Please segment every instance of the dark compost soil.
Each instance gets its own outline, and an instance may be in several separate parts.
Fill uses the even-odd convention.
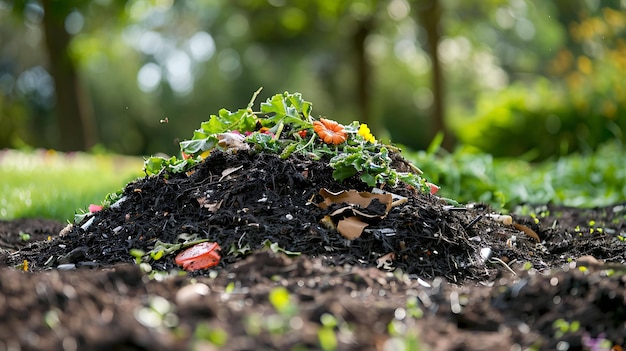
[[[349,241],[320,221],[336,208],[320,209],[319,189],[371,191],[354,178],[337,184],[327,163],[292,156],[285,161],[274,155],[225,154],[216,151],[192,173],[144,178],[128,184],[124,191],[124,200],[89,217],[59,234],[63,224],[38,219],[0,222],[0,315],[0,350],[171,350],[198,349],[251,350],[332,349],[334,341],[338,350],[383,350],[414,349],[413,342],[427,350],[590,350],[617,349],[625,344],[626,328],[625,203],[591,210],[547,205],[531,207],[532,216],[513,215],[516,227],[490,219],[491,209],[486,205],[452,206],[438,197],[401,186],[387,191],[409,198],[407,202],[393,208],[384,219],[370,224],[359,238]],[[150,263],[152,274],[143,272],[129,253],[132,248],[149,252],[157,242],[176,243],[184,232],[220,243],[222,258],[218,266],[182,275],[171,254]],[[282,287],[289,293],[286,307],[275,300]],[[391,252],[395,259],[385,264],[378,259]],[[601,337],[607,340],[603,345],[591,345]],[[403,168],[403,161],[397,157],[397,168]],[[302,253],[298,256],[287,255],[284,251]],[[28,242],[20,233],[31,234]],[[362,211],[377,211],[375,205]]]

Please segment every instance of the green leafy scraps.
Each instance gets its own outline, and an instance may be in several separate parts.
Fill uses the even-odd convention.
[[[283,124],[290,124],[296,127],[309,128],[313,121],[310,115],[312,108],[312,103],[302,100],[302,95],[299,93],[290,94],[286,92],[284,93],[275,95],[264,103],[261,103],[261,113],[270,116],[262,123],[265,127]]]
[[[287,255],[288,256],[298,256],[302,253],[287,250],[279,246],[279,244],[275,242],[271,242],[268,238],[262,244],[263,248],[268,249],[275,253],[283,253]]]
[[[228,255],[232,255],[236,256],[241,257],[245,256],[252,251],[249,244],[247,244],[242,247],[238,246],[238,244],[236,243],[232,243],[229,249],[228,254]]]
[[[155,175],[165,171],[172,173],[179,173],[184,172],[188,170],[198,162],[201,160],[187,159],[178,159],[174,156],[169,158],[155,157],[151,157],[146,160],[144,164],[145,172],[149,175]]]
[[[181,233],[177,238],[178,243],[168,243],[156,240],[154,247],[146,253],[140,250],[132,249],[130,254],[140,260],[147,261],[150,259],[154,261],[158,261],[165,256],[172,254],[182,249],[204,242],[209,241],[209,239],[200,238],[198,234]]]
[[[355,121],[342,127],[347,136],[345,141],[337,145],[327,144],[317,134],[319,126],[311,114],[313,105],[304,99],[300,93],[288,93],[276,94],[260,104],[260,112],[253,111],[254,102],[260,92],[260,88],[253,95],[247,107],[233,112],[222,108],[217,115],[212,115],[195,130],[192,139],[180,142],[182,160],[174,156],[169,158],[151,157],[145,161],[145,171],[147,175],[156,175],[165,171],[164,178],[170,173],[188,172],[214,150],[236,152],[241,149],[256,152],[267,152],[277,154],[282,158],[287,158],[293,154],[300,154],[315,160],[327,157],[332,168],[334,180],[341,181],[354,176],[370,186],[385,185],[396,186],[401,181],[423,191],[429,190],[420,175],[421,171],[413,166],[413,172],[400,172],[393,168],[389,150],[400,151],[392,146],[380,144],[370,132],[368,126]]]
[[[359,174],[362,181],[370,186],[374,186],[387,183],[392,186],[396,186],[400,180],[417,188],[423,188],[425,185],[422,179],[418,174],[399,172],[391,166],[392,160],[389,155],[388,147],[375,144],[362,142],[358,139],[354,140],[348,140],[347,144],[342,151],[330,159],[330,166],[334,168],[333,175],[334,179],[341,181],[354,175]],[[358,122],[355,122],[349,126],[348,130],[354,130],[358,128]]]

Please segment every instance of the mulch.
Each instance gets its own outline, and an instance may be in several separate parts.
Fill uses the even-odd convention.
[[[342,205],[321,209],[319,189],[372,191],[354,177],[340,183],[334,181],[328,163],[291,155],[287,160],[274,155],[215,152],[189,174],[162,174],[128,183],[119,203],[89,216],[59,234],[63,224],[39,219],[0,222],[0,293],[0,350],[15,348],[39,350],[76,349],[172,350],[193,348],[237,350],[323,349],[322,335],[332,334],[338,350],[389,350],[413,341],[434,350],[467,350],[500,349],[576,350],[591,349],[589,338],[605,337],[608,345],[624,345],[626,333],[625,204],[589,209],[570,208],[549,204],[527,206],[529,215],[513,215],[514,226],[491,219],[495,211],[485,204],[455,205],[444,199],[404,186],[382,189],[407,198],[407,202],[391,209],[382,220],[371,221],[361,236],[353,240],[346,239],[322,219]],[[221,258],[218,266],[181,275],[172,255],[148,261],[151,272],[142,272],[130,250],[151,251],[157,242],[180,243],[182,233],[219,243]],[[271,294],[285,287],[290,308],[281,311]],[[379,260],[390,253],[395,258],[385,265]],[[402,169],[404,161],[396,155],[396,168]]]

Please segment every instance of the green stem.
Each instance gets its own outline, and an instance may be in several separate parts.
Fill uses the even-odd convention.
[[[271,138],[275,141],[279,139],[280,135],[281,134],[284,127],[284,126],[283,122],[279,122],[281,123],[279,124],[276,132],[273,138]]]
[[[297,153],[305,149],[310,145],[312,144],[316,136],[314,133],[313,135],[307,143],[301,147],[295,150],[294,152]]]

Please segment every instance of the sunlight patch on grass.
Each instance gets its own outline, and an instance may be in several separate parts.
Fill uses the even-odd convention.
[[[142,175],[142,158],[113,155],[91,155],[83,153],[60,153],[49,150],[39,150],[32,152],[24,152],[12,150],[1,150],[0,155],[0,219],[6,220],[18,218],[39,217],[55,219],[61,221],[72,220],[75,212],[81,208],[86,209],[90,203],[100,204],[107,194],[123,188],[126,183]]]

